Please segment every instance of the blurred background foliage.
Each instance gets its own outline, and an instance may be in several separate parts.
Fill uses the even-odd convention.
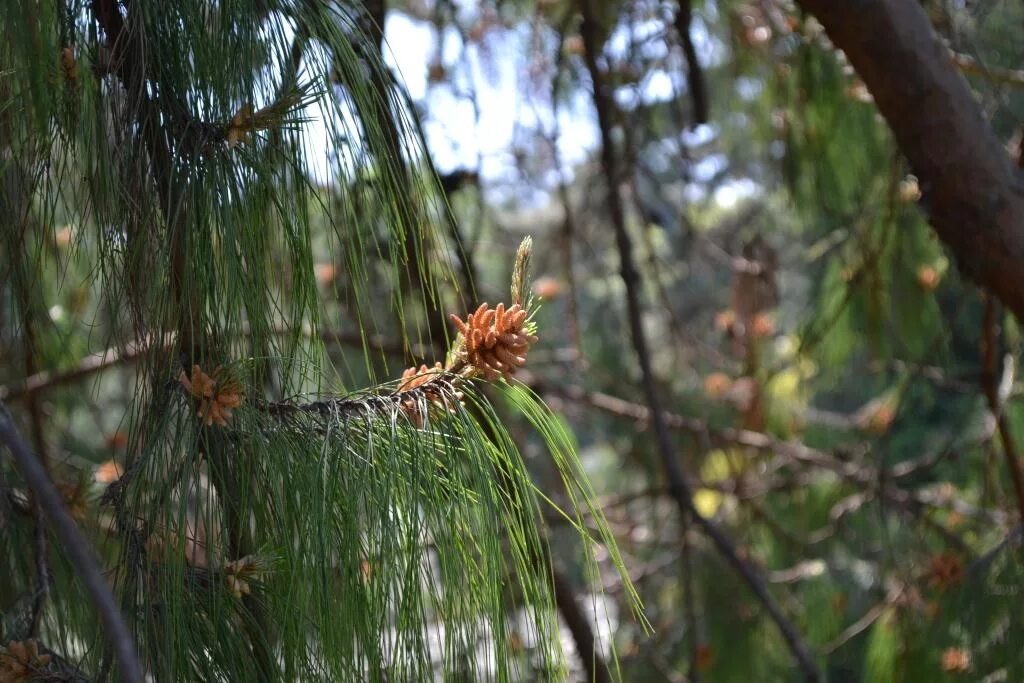
[[[775,596],[832,681],[1024,680],[1020,502],[1007,467],[1024,437],[1024,406],[1016,373],[1022,343],[1019,322],[958,274],[954,257],[937,241],[917,203],[921,192],[865,88],[817,23],[784,0],[694,1],[689,26],[679,23],[679,2],[595,2],[602,74],[614,101],[611,136],[622,177],[608,178],[598,161],[600,143],[577,5],[566,0],[420,1],[378,6],[394,78],[405,85],[426,149],[421,164],[436,173],[449,205],[432,216],[441,237],[433,246],[462,288],[439,293],[449,310],[503,298],[512,252],[525,234],[535,238],[533,293],[544,302],[537,318],[540,339],[521,378],[550,405],[573,436],[654,632],[636,622],[610,558],[599,553],[596,576],[558,518],[549,519],[553,564],[564,574],[596,633],[601,658],[616,659],[624,680],[788,680],[795,677],[790,655],[757,599],[695,528],[682,526],[657,464],[632,345],[607,199],[610,191],[622,194],[640,268],[653,367],[670,417],[678,458],[696,485],[696,509],[728,530],[745,558],[764,573]],[[102,302],[86,273],[92,237],[58,220],[30,248],[48,253],[51,270],[33,293],[47,316],[27,365],[18,325],[6,318],[0,330],[4,400],[24,399],[27,375],[70,372],[70,379],[39,395],[67,476],[102,482],[123,457],[134,373],[130,361],[76,375],[83,358],[104,348]],[[308,198],[322,340],[344,387],[396,377],[404,366],[440,357],[428,346],[443,328],[428,300],[390,304],[402,281],[383,235],[357,233],[364,244],[345,246],[323,209],[333,178],[323,175],[324,196]],[[923,3],[1010,155],[1019,155],[1024,107],[1024,5],[1010,0],[928,0]],[[565,493],[545,451],[503,393],[498,405],[539,489],[558,503]],[[366,299],[377,316],[361,331],[355,299]],[[373,192],[374,177],[353,175],[354,197]],[[13,292],[4,284],[0,316],[10,316]],[[572,629],[563,632],[565,650],[576,657]],[[356,247],[369,255],[359,266],[348,255]],[[685,40],[692,41],[698,67],[687,61]],[[707,102],[693,96],[699,72]]]

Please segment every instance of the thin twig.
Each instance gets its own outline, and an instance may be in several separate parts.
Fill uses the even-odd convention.
[[[122,352],[114,347],[85,357],[73,368],[63,372],[54,372],[42,371],[30,374],[18,385],[5,387],[0,385],[0,399],[5,401],[30,400],[37,394],[62,386],[75,383],[95,373],[136,360],[151,349],[152,345],[145,341],[127,344]]]
[[[846,628],[834,639],[823,647],[823,651],[827,654],[831,654],[839,649],[848,642],[865,631],[892,607],[903,596],[905,589],[901,587],[892,591],[885,599],[873,606],[859,619]]]
[[[699,513],[694,505],[691,487],[677,457],[661,406],[642,317],[639,276],[634,263],[631,239],[627,231],[622,200],[618,190],[618,176],[613,145],[611,101],[603,86],[603,75],[596,60],[602,49],[596,37],[597,30],[590,0],[581,0],[580,7],[583,17],[582,31],[585,59],[593,87],[593,99],[601,135],[601,162],[607,185],[607,199],[620,259],[620,273],[625,287],[631,337],[641,371],[644,391],[649,408],[657,445],[671,494],[684,518],[689,515],[709,538],[727,561],[749,586],[777,626],[807,681],[821,681],[822,675],[802,637],[795,626],[784,614],[770,593],[766,583],[754,567],[741,558],[732,539],[712,521]]]
[[[97,556],[64,506],[61,496],[40,462],[19,434],[5,405],[0,400],[0,441],[8,447],[18,467],[65,549],[69,561],[97,608],[117,657],[122,681],[130,683],[142,683],[143,675],[132,635],[107,582]]]
[[[1014,439],[1004,411],[999,393],[999,380],[997,374],[997,318],[996,303],[993,296],[987,295],[983,323],[981,350],[983,368],[982,375],[983,390],[990,410],[996,422],[1014,491],[1020,519],[1024,522],[1024,478]]]
[[[1022,537],[1024,537],[1024,522],[1017,525],[1001,540],[992,548],[971,562],[967,569],[967,574],[976,579],[988,571],[992,564],[1003,552],[1009,548],[1016,548],[1020,546]]]
[[[707,123],[709,118],[709,108],[704,75],[700,65],[690,31],[692,18],[692,11],[691,0],[679,0],[679,6],[674,18],[675,29],[680,40],[687,66],[687,86],[693,107],[693,120],[694,126]]]
[[[899,506],[944,507],[972,517],[983,517],[988,523],[1001,524],[1005,522],[1002,511],[979,507],[957,498],[947,499],[926,491],[911,492],[894,486],[894,481],[910,473],[899,465],[880,472],[861,459],[851,459],[811,447],[798,441],[782,440],[765,433],[746,429],[727,428],[713,428],[702,420],[665,411],[662,417],[668,428],[706,437],[714,444],[742,446],[776,454],[783,458],[831,472],[853,484],[876,490],[886,502]],[[535,381],[530,384],[538,391],[586,403],[599,410],[639,422],[652,422],[649,407],[600,392],[588,392],[579,387],[568,385],[553,387]]]
[[[1024,70],[995,67],[989,66],[968,55],[950,51],[950,59],[963,73],[982,77],[994,83],[1005,84],[1024,88]]]
[[[137,361],[149,352],[170,347],[173,343],[173,336],[167,335],[162,345],[156,346],[148,339],[133,341],[124,346],[123,350],[114,347],[86,356],[72,368],[61,372],[42,371],[31,374],[18,384],[0,387],[0,400],[9,401],[27,400],[37,394],[81,381],[98,372]],[[326,344],[366,347],[388,355],[403,356],[410,354],[418,358],[427,358],[430,349],[420,344],[405,344],[376,335],[365,336],[355,333],[348,333],[335,330],[322,330],[316,336]],[[293,328],[277,327],[271,330],[271,334],[290,335],[295,333]],[[314,336],[311,330],[303,327],[302,333],[310,337]]]

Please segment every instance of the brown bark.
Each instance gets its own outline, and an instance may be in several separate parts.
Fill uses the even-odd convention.
[[[598,651],[595,636],[587,617],[577,603],[575,593],[569,580],[562,572],[552,568],[550,572],[552,586],[558,608],[576,645],[577,651],[587,675],[587,680],[593,683],[611,683],[613,678],[607,664]]]
[[[801,7],[817,16],[835,45],[842,50],[867,86],[919,180],[923,206],[934,229],[952,251],[962,272],[998,297],[1017,317],[1024,321],[1024,278],[1019,276],[1024,262],[1024,175],[1016,168],[986,121],[963,76],[951,62],[948,53],[919,4],[910,0],[798,0]]]
[[[119,664],[121,680],[130,683],[140,683],[144,680],[143,671],[136,650],[133,636],[112,592],[97,555],[65,507],[62,497],[50,478],[39,456],[33,453],[19,433],[7,408],[0,401],[0,443],[8,449],[29,488],[34,499],[42,509],[51,528],[63,546],[67,559],[81,582],[82,587],[95,605]]]
[[[680,0],[678,8],[674,18],[674,23],[683,51],[687,66],[687,84],[693,108],[693,126],[707,123],[709,118],[709,108],[706,81],[697,56],[695,46],[690,31],[693,13],[691,0]]]

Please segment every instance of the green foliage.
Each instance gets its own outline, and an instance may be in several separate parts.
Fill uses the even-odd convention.
[[[712,542],[679,512],[661,477],[629,332],[606,193],[620,191],[634,241],[651,358],[680,463],[693,481],[696,508],[729,534],[832,681],[1020,680],[1020,528],[1007,464],[1024,430],[1019,380],[1020,327],[960,276],[954,256],[933,236],[915,179],[862,82],[816,21],[791,3],[739,0],[691,3],[690,32],[710,95],[710,122],[693,125],[692,77],[676,24],[679,2],[591,2],[621,177],[604,178],[595,159],[591,82],[574,2],[388,3],[399,63],[434,37],[429,63],[401,64],[404,77],[427,76],[424,100],[412,102],[383,65],[373,20],[353,4],[292,1],[46,3],[12,0],[0,7],[6,42],[0,48],[0,354],[0,382],[20,404],[26,435],[39,420],[47,427],[36,443],[62,484],[84,480],[85,526],[101,548],[151,670],[161,679],[563,679],[583,672],[555,621],[551,573],[568,578],[600,644],[626,680],[681,678],[695,667],[705,681],[791,680],[795,666],[777,628]],[[444,314],[503,299],[514,250],[527,230],[535,238],[536,283],[513,277],[541,337],[520,384],[446,381],[441,408],[429,391],[396,394],[398,371],[452,356]],[[1024,105],[1019,2],[923,2],[935,29],[954,52],[996,135],[1016,154]],[[0,569],[15,580],[0,587],[1,643],[29,632],[38,582],[33,513],[16,473],[0,468]],[[89,675],[110,674],[101,628],[50,538],[53,582],[39,638]],[[179,382],[194,364],[235,381],[246,397],[223,426],[202,423],[207,405]],[[28,375],[79,371],[88,354],[110,346],[109,367],[35,394],[17,393]],[[478,159],[442,199],[421,131],[428,130],[437,161]],[[113,455],[125,474],[112,489],[92,477]],[[985,392],[992,381],[1009,438],[1000,433]],[[509,149],[495,150],[508,107]],[[992,340],[993,378],[980,351]]]
[[[541,509],[545,507],[504,424],[475,387],[458,378],[465,405],[450,386],[441,409],[429,407],[439,397],[382,386],[342,395],[340,387],[373,381],[379,369],[371,337],[391,333],[406,350],[428,338],[443,345],[440,311],[455,295],[448,244],[433,228],[444,210],[404,97],[384,66],[362,8],[311,2],[39,3],[17,0],[0,9],[7,39],[2,54],[3,294],[9,332],[25,336],[29,369],[70,367],[99,341],[138,361],[121,390],[122,414],[114,422],[127,438],[123,475],[108,487],[82,492],[83,521],[101,547],[146,668],[157,680],[451,680],[559,678],[566,674],[554,611]],[[80,676],[117,676],[95,617],[82,600],[70,568],[53,549],[51,597],[35,633],[26,621],[36,584],[30,501],[19,492],[23,512],[0,537],[3,619],[0,644],[34,635]],[[592,528],[622,567],[602,517],[580,518],[594,503],[567,434],[534,396],[506,387],[515,410],[527,415],[549,447],[568,494],[561,514],[573,520],[589,559]],[[334,371],[320,332],[338,328],[360,340],[364,362]],[[314,256],[327,250],[334,271],[319,284],[334,291],[336,307],[321,296]],[[59,399],[69,423],[81,409],[80,397]],[[193,366],[205,370],[217,387],[204,395]],[[81,477],[91,478],[94,465],[86,460]]]
[[[508,436],[492,442],[477,419],[460,409],[454,416],[439,415],[420,430],[408,420],[399,400],[366,395],[303,406],[249,403],[233,415],[231,432],[207,429],[193,414],[193,400],[176,389],[155,414],[159,422],[149,433],[148,447],[122,481],[126,508],[147,513],[140,523],[148,531],[149,551],[126,542],[121,580],[128,586],[149,582],[149,589],[129,591],[128,611],[146,615],[143,644],[160,678],[257,677],[261,666],[282,667],[287,678],[374,679],[396,676],[405,680],[431,678],[435,669],[477,678],[506,678],[524,665],[507,659],[514,623],[505,612],[506,590],[536,615],[516,638],[538,644],[536,667],[553,673],[560,668],[548,586],[534,565],[540,553],[538,508],[527,476]],[[260,569],[249,582],[252,593],[237,599],[228,592],[225,565],[246,555],[254,556]],[[502,425],[484,412],[486,430],[502,435]],[[229,654],[250,648],[255,656],[241,661]],[[146,553],[146,564],[133,568],[133,552]],[[183,639],[167,639],[166,633],[181,633]],[[237,519],[250,520],[240,531]],[[205,558],[197,567],[192,554]]]

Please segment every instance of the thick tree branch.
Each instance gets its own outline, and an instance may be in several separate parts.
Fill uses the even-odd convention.
[[[841,2],[830,0],[799,0],[799,4],[817,17],[836,46],[842,49],[868,88],[919,179],[922,191],[922,203],[936,232],[952,250],[962,271],[998,297],[1018,318],[1024,320],[1024,279],[1019,276],[1024,259],[1024,176],[1012,166],[1011,160],[987,123],[963,76],[950,61],[949,53],[933,29],[921,4],[905,0],[864,0]]]
[[[64,506],[61,496],[47,474],[41,462],[31,451],[16,429],[7,408],[0,402],[0,441],[8,447],[18,467],[65,549],[71,564],[97,608],[109,636],[120,666],[121,681],[142,683],[143,677],[133,638],[102,571],[98,558]]]

